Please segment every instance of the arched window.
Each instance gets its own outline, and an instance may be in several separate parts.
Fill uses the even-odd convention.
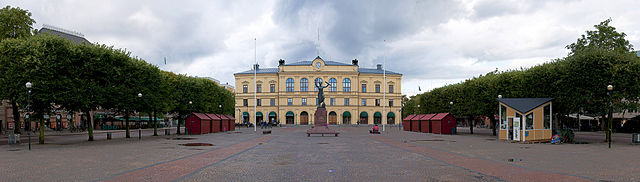
[[[307,92],[308,90],[308,79],[306,78],[302,78],[300,82],[300,91],[303,92]]]
[[[292,78],[288,78],[286,81],[286,91],[289,92],[293,92],[294,90],[294,79]]]
[[[345,78],[343,81],[343,92],[349,92],[351,91],[350,87],[351,89],[351,80],[349,78]]]
[[[337,80],[335,78],[331,78],[329,81],[329,92],[336,92],[337,90]]]
[[[323,83],[321,78],[316,78],[314,82],[314,91],[318,91],[318,87],[317,89],[316,85],[322,85],[322,83]]]

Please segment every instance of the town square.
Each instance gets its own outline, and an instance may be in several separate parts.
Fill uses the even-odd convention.
[[[573,181],[640,181],[640,52],[633,47],[640,44],[639,3],[634,1],[509,1],[475,0],[438,1],[424,0],[390,1],[125,1],[5,1],[0,7],[0,181]]]

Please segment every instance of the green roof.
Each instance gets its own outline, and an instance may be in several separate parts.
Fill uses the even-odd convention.
[[[345,111],[343,114],[343,116],[350,117],[351,115],[349,111]]]
[[[286,116],[294,116],[294,113],[292,111],[288,111],[286,114]]]
[[[387,116],[388,117],[395,117],[395,114],[393,112],[389,112]]]
[[[382,116],[380,112],[375,112],[374,115],[374,117],[381,117]]]
[[[361,111],[360,117],[368,117],[368,114],[367,113],[363,111],[362,113]]]
[[[134,120],[149,121],[149,117],[143,117],[131,116],[130,115],[129,120]],[[123,117],[118,116],[114,117],[114,118],[121,121],[125,121],[126,119]],[[161,118],[157,118],[158,121],[163,121],[163,119]],[[153,119],[152,117],[151,119]]]
[[[272,111],[272,112],[269,113],[269,117],[275,117],[278,115],[276,113]]]

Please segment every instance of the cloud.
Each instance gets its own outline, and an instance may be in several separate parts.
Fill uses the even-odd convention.
[[[30,10],[37,23],[35,28],[39,28],[43,23],[81,32],[91,41],[126,49],[133,54],[165,70],[194,76],[213,77],[223,82],[234,83],[233,73],[250,69],[256,58],[261,67],[276,67],[278,59],[285,59],[288,63],[316,58],[318,50],[323,59],[348,63],[353,59],[359,59],[361,67],[373,67],[386,59],[386,68],[403,74],[402,94],[415,95],[419,85],[423,92],[443,85],[456,83],[497,69],[502,70],[525,68],[566,56],[567,52],[564,46],[571,43],[592,26],[608,18],[613,18],[612,25],[628,35],[627,39],[636,46],[640,41],[639,2],[627,0],[607,2],[593,0],[575,1],[461,0],[416,0],[384,1],[380,0],[320,1],[307,0],[231,1],[176,1],[152,0],[130,1],[123,0],[109,1],[8,1],[8,4]],[[162,60],[167,57],[167,66]]]

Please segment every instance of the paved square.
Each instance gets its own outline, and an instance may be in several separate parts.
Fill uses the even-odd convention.
[[[307,127],[272,128],[272,134],[263,135],[260,129],[255,133],[252,128],[241,128],[235,132],[185,136],[146,136],[140,141],[136,138],[126,139],[117,137],[112,140],[100,139],[90,142],[57,139],[45,145],[34,145],[33,151],[26,151],[25,144],[18,146],[2,146],[0,164],[1,181],[596,181],[600,180],[623,181],[640,181],[639,159],[636,155],[640,152],[640,146],[619,142],[611,149],[607,149],[605,143],[553,145],[549,144],[525,144],[497,141],[494,137],[481,134],[472,135],[464,134],[464,128],[461,135],[438,135],[400,131],[394,127],[389,127],[379,135],[368,134],[368,127],[333,127],[342,133],[337,137],[306,137]],[[187,143],[209,143],[215,146],[182,146]],[[194,140],[174,140],[178,137],[184,139],[190,137]]]

